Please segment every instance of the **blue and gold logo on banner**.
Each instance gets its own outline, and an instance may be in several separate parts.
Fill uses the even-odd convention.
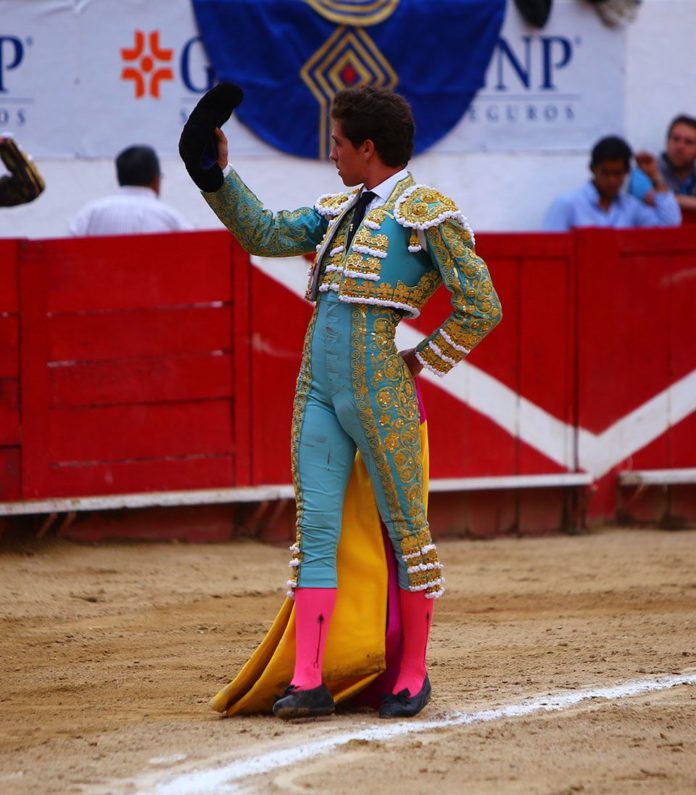
[[[392,14],[400,0],[346,0],[339,2],[332,0],[305,0],[309,5],[322,16],[332,22],[342,25],[350,25],[354,26],[373,25],[382,21]]]
[[[398,82],[397,74],[366,32],[360,29],[352,29],[340,26],[322,46],[305,64],[300,72],[302,79],[309,88],[319,104],[319,159],[326,159],[331,148],[330,137],[330,108],[334,97],[339,90],[349,87],[370,85],[381,87],[394,88]]]
[[[266,0],[254,4],[243,0],[193,0],[197,23],[210,60],[218,77],[242,85],[246,100],[236,111],[237,118],[264,140],[288,154],[325,159],[330,152],[331,104],[337,92],[347,87],[370,85],[397,89],[411,104],[416,122],[415,152],[424,151],[448,132],[460,120],[481,85],[503,21],[506,0]]]

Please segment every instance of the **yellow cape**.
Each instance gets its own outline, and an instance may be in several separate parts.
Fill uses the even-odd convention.
[[[338,588],[336,605],[329,629],[323,664],[324,681],[337,704],[355,696],[386,670],[385,635],[387,620],[388,569],[386,555],[393,553],[385,548],[381,524],[368,474],[362,459],[358,452],[345,496],[342,531],[337,553]],[[266,636],[233,681],[216,694],[209,704],[213,709],[227,715],[268,713],[293,676],[295,653],[295,632],[294,599],[286,598]],[[429,457],[426,422],[420,427],[424,490],[427,507],[427,492]]]

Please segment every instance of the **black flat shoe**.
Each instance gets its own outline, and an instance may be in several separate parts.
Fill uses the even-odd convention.
[[[334,698],[323,683],[319,687],[308,690],[299,690],[293,685],[288,686],[283,696],[276,701],[273,706],[273,714],[281,719],[288,720],[323,716],[333,714],[335,710]]]
[[[411,698],[410,691],[406,688],[395,694],[390,693],[382,697],[379,713],[380,718],[393,718],[412,717],[418,714],[426,705],[429,701],[431,696],[431,686],[427,674],[420,692]]]

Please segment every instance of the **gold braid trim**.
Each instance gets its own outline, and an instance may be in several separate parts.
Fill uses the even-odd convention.
[[[501,319],[500,305],[485,263],[475,254],[467,237],[458,225],[448,221],[427,232],[428,245],[436,262],[445,284],[452,294],[453,312],[431,336],[417,345],[417,353],[427,366],[432,366],[439,373],[448,371],[452,365],[447,359],[457,362],[464,358],[489,332]],[[439,350],[439,354],[430,346],[431,341]]]
[[[329,218],[334,218],[340,215],[343,211],[356,197],[358,190],[347,193],[325,194],[319,197],[315,204],[315,209],[323,216]]]
[[[392,518],[391,524],[398,537],[402,557],[407,566],[410,591],[423,591],[432,599],[442,594],[442,581],[441,568],[427,523],[423,498],[422,471],[411,451],[419,436],[419,420],[413,383],[402,357],[392,351],[393,345],[381,345],[371,352],[372,377],[369,387],[367,380],[367,355],[366,344],[368,307],[360,303],[352,309],[351,356],[354,399],[379,477],[391,517],[404,517],[404,512],[388,458],[390,452],[405,496],[411,521]],[[391,340],[398,318],[376,318],[374,326],[381,339]],[[373,391],[380,416],[376,416],[372,406],[370,386]],[[383,440],[377,424],[390,427]],[[411,530],[411,524],[422,527],[415,534]]]
[[[384,234],[372,233],[370,229],[362,225],[354,236],[353,245],[357,244],[381,251],[387,253],[389,246],[389,240],[388,236]]]
[[[447,374],[452,365],[443,360],[429,345],[417,351],[417,355],[419,360],[424,366],[432,371],[436,374],[441,376]]]
[[[407,228],[422,230],[437,226],[450,219],[462,227],[462,233],[468,241],[474,242],[474,234],[467,220],[457,207],[454,201],[431,187],[424,185],[414,185],[402,193],[401,197],[395,203],[394,214],[395,220],[401,225]]]
[[[387,306],[402,310],[409,316],[415,318],[420,314],[420,310],[441,283],[441,277],[437,271],[433,270],[425,272],[416,286],[410,287],[399,281],[394,286],[386,283],[362,282],[350,277],[344,277],[338,299],[350,302],[362,301],[367,304],[372,303],[376,305]]]
[[[290,577],[287,583],[289,590],[288,595],[292,596],[292,592],[297,586],[299,575],[299,569],[303,559],[301,548],[302,535],[301,530],[301,525],[303,517],[304,501],[300,483],[299,468],[299,445],[304,413],[311,387],[312,374],[311,369],[311,348],[318,312],[316,307],[309,322],[304,341],[302,360],[298,376],[293,408],[291,431],[291,464],[296,503],[296,534],[295,543],[289,548],[293,554],[289,565],[292,570]]]

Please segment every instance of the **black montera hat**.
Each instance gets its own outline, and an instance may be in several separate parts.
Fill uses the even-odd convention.
[[[222,171],[217,163],[217,140],[215,136],[215,129],[221,127],[230,117],[232,112],[242,101],[243,93],[240,87],[232,83],[223,82],[217,85],[203,96],[191,113],[182,131],[179,143],[179,152],[189,174],[199,188],[207,192],[214,192],[221,187],[223,180]]]

